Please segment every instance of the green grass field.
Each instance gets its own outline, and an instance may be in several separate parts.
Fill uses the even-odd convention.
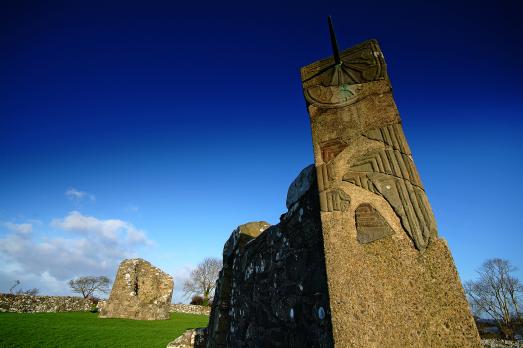
[[[171,313],[170,320],[148,321],[140,321],[121,319],[99,319],[97,314],[86,312],[66,313],[0,313],[0,347],[136,347],[152,347],[165,348],[168,343],[183,333],[186,329],[207,326],[208,316],[177,313]]]

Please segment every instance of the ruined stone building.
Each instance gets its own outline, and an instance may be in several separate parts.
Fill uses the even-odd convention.
[[[172,295],[174,284],[172,277],[147,261],[143,259],[138,258],[136,259],[125,259],[120,263],[110,295],[109,299],[100,306],[100,318],[123,318],[139,320],[169,320]]]
[[[203,346],[216,347],[480,347],[480,341],[465,295],[447,244],[438,234],[433,213],[402,128],[401,119],[395,104],[384,58],[377,41],[369,40],[339,53],[332,29],[334,55],[301,68],[303,91],[310,119],[315,163],[303,170],[291,185],[287,197],[287,211],[274,227],[262,222],[240,225],[226,242],[223,252],[223,265]]]

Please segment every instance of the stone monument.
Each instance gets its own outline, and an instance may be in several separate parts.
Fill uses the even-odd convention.
[[[312,130],[313,145],[319,195],[325,259],[334,343],[338,347],[479,347],[480,341],[463,289],[446,242],[438,235],[434,216],[403,131],[400,117],[395,104],[384,58],[376,40],[369,40],[349,49],[339,52],[332,24],[329,19],[333,56],[301,68],[301,78]]]
[[[376,41],[368,41],[340,53],[330,24],[334,56],[302,68],[301,76],[312,128],[315,164],[305,168],[289,187],[286,203],[288,210],[276,225],[259,222],[242,225],[233,231],[223,250],[223,266],[217,285],[208,328],[189,332],[172,344],[177,347],[185,341],[188,346],[214,348],[237,347],[399,347],[480,347],[479,336],[446,242],[438,236],[434,217],[407,143],[393,98],[383,55]]]
[[[173,289],[173,281],[172,277],[143,259],[125,259],[119,266],[109,299],[100,309],[100,318],[122,318],[142,320],[162,320],[169,319],[170,315],[170,307]]]

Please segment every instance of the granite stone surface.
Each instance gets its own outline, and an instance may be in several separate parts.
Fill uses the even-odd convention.
[[[334,343],[335,347],[480,347],[479,336],[451,255],[446,242],[438,236],[434,216],[403,131],[400,117],[393,98],[384,58],[376,40],[369,40],[340,53],[341,63],[336,65],[333,57],[305,66],[301,71],[303,90],[310,118],[320,203],[323,240]],[[346,206],[341,210],[340,197],[345,197]]]

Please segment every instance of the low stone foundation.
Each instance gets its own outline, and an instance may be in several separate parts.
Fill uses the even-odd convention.
[[[38,296],[24,295],[0,294],[0,312],[36,313],[39,312],[64,312],[89,311],[94,304],[90,299],[85,299],[80,297],[64,296]]]
[[[171,304],[170,308],[170,312],[174,312],[192,314],[205,315],[209,315],[210,313],[210,307],[202,306],[198,305],[182,304]]]

